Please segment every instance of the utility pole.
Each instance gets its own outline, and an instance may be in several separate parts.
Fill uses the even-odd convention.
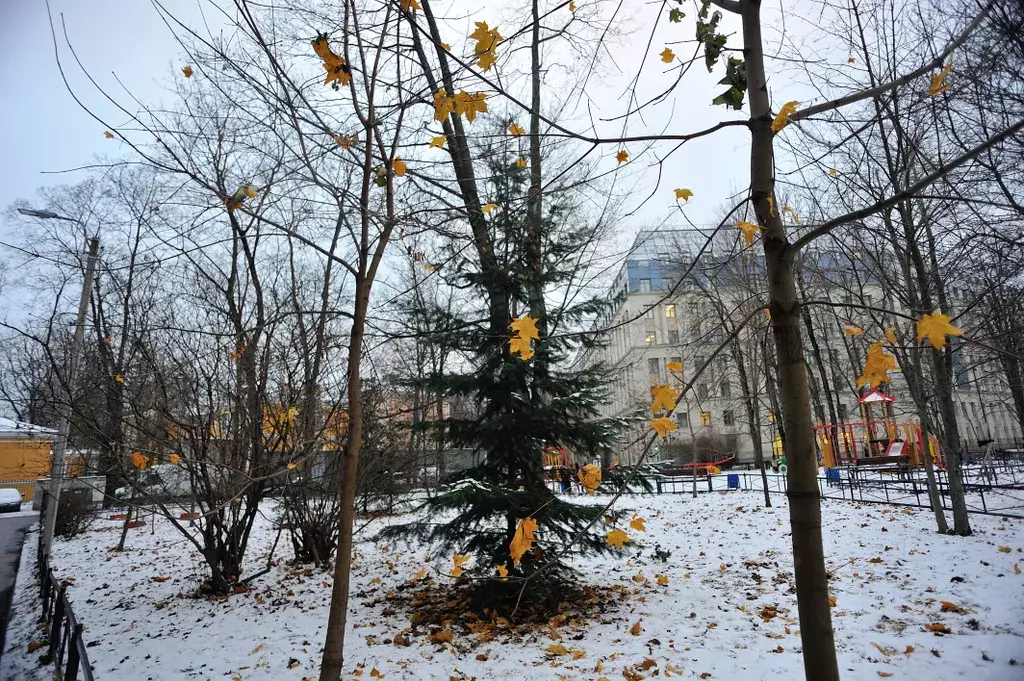
[[[44,558],[49,561],[54,534],[59,499],[65,471],[65,453],[70,429],[71,409],[71,392],[75,383],[84,335],[84,326],[89,304],[99,253],[99,237],[90,237],[87,264],[77,316],[76,326],[70,353],[69,364],[65,379],[67,398],[58,404],[59,422],[58,431],[52,451],[51,482],[47,500],[43,542]]]

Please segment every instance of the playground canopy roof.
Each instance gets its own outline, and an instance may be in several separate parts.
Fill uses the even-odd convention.
[[[868,393],[857,399],[860,404],[866,403],[894,402],[895,398],[887,394],[875,389],[873,389]]]

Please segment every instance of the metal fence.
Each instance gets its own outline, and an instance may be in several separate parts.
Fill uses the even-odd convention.
[[[94,681],[91,667],[82,635],[83,625],[77,621],[68,599],[65,587],[57,580],[48,564],[40,542],[38,550],[38,565],[39,569],[43,620],[47,637],[48,653],[54,667],[54,680],[59,681]]]
[[[848,476],[817,477],[819,492],[822,498],[863,503],[878,503],[931,509],[926,480],[921,476],[895,477],[884,472],[857,470]],[[964,491],[967,508],[970,513],[1002,516],[1024,519],[1024,471],[1018,467],[1008,466],[999,471],[985,471],[965,469]],[[734,490],[763,491],[764,486],[759,472],[742,471],[697,477],[697,493]],[[657,494],[679,494],[690,493],[694,487],[693,477],[657,477],[650,482]],[[936,484],[942,509],[952,510],[946,473],[938,470]],[[768,475],[767,480],[769,494],[786,494],[788,487],[785,475]]]

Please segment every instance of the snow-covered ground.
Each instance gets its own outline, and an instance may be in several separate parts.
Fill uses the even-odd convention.
[[[629,497],[618,503],[646,519],[646,533],[626,530],[647,545],[613,557],[586,559],[578,563],[587,582],[626,594],[619,607],[587,622],[542,628],[513,641],[471,632],[464,622],[452,622],[452,642],[432,643],[422,636],[394,642],[410,626],[409,613],[389,606],[384,594],[408,583],[423,566],[446,574],[452,563],[449,555],[426,562],[424,547],[375,545],[371,535],[391,519],[374,520],[360,531],[346,650],[346,679],[542,679],[702,678],[740,680],[803,679],[785,498],[773,497],[776,508],[766,509],[757,493],[736,491],[710,494]],[[974,537],[937,536],[929,511],[826,500],[823,505],[825,546],[835,604],[833,616],[842,677],[847,680],[903,679],[1024,680],[1024,541],[1023,521],[973,515]],[[204,571],[195,549],[159,519],[131,532],[125,553],[113,553],[119,522],[103,521],[81,538],[56,543],[54,563],[69,581],[75,612],[84,624],[96,681],[225,679],[298,681],[316,676],[330,593],[330,576],[287,566],[290,550],[285,536],[277,548],[281,561],[248,592],[219,601],[191,597]],[[270,519],[261,517],[254,532],[250,569],[261,567],[276,536]],[[22,615],[12,626],[9,647],[25,647],[33,625]],[[655,543],[672,552],[665,563],[654,558]],[[928,624],[945,624],[948,635],[925,630]],[[29,598],[20,582],[18,599]]]

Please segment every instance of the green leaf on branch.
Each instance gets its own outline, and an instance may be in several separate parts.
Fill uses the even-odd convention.
[[[709,20],[706,20],[707,12],[707,4],[705,4],[700,12],[696,27],[696,37],[699,42],[703,43],[705,51],[705,62],[710,73],[718,59],[721,55],[727,40],[726,36],[717,32],[718,25],[722,18],[721,12],[715,11]]]
[[[685,16],[684,12],[677,8],[672,8],[669,13],[669,21],[675,23],[680,23]]]
[[[726,67],[726,75],[718,84],[731,86],[728,90],[712,100],[714,105],[725,105],[737,110],[741,109],[745,92],[747,87],[747,80],[745,70],[745,62],[741,59],[729,56]]]

